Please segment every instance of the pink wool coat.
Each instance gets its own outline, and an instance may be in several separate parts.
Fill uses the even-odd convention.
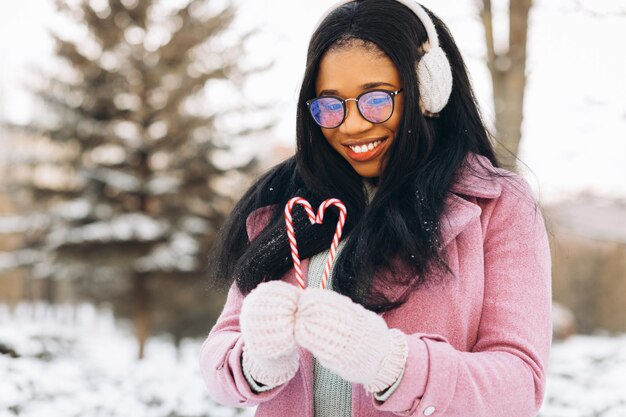
[[[419,288],[401,308],[382,314],[390,328],[398,328],[408,335],[409,353],[401,383],[386,401],[379,402],[358,384],[352,385],[352,408],[354,416],[372,417],[393,416],[500,417],[531,417],[537,414],[544,395],[547,363],[551,342],[551,262],[545,225],[528,185],[521,177],[482,179],[467,172],[449,193],[441,225],[443,241],[449,255],[448,262],[456,277],[450,277],[441,284]],[[242,345],[238,318],[243,298],[236,286],[232,286],[222,313],[201,349],[200,368],[210,395],[219,403],[232,406],[258,406],[256,416],[265,417],[298,416],[313,417],[313,366],[311,353],[300,349],[300,369],[291,382],[258,395],[251,390],[243,374],[241,365]],[[266,224],[271,206],[258,209],[249,216],[247,223],[249,238],[254,238]],[[492,170],[496,170],[483,156],[470,156],[467,161],[479,171],[485,172],[477,163],[479,158]],[[282,279],[296,284],[292,271]],[[305,277],[308,264],[306,259],[303,263]]]

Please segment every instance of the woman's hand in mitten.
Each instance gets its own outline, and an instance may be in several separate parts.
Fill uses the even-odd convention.
[[[298,344],[310,351],[322,365],[348,381],[363,384],[369,392],[380,392],[392,385],[400,376],[404,368],[408,350],[406,335],[397,329],[389,329],[383,318],[355,303],[349,298],[333,291],[316,288],[306,288],[300,297],[296,315],[295,336]]]
[[[290,380],[298,370],[299,360],[294,334],[295,315],[302,290],[295,286],[282,281],[272,281],[260,284],[244,298],[240,314],[240,325],[244,346],[242,362],[244,368],[255,381],[264,385],[272,387],[280,385]]]

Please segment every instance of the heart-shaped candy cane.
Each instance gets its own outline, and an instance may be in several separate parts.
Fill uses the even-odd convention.
[[[291,212],[296,203],[303,206],[307,214],[311,224],[322,224],[325,210],[330,206],[334,205],[338,208],[340,212],[335,234],[331,243],[329,256],[328,256],[321,283],[321,288],[325,288],[328,281],[330,272],[336,253],[337,247],[339,243],[345,223],[347,210],[344,204],[339,200],[335,198],[327,199],[319,206],[317,216],[315,214],[310,204],[306,199],[299,197],[294,197],[287,202],[284,214],[291,251],[297,281],[300,288],[304,289],[306,285],[303,277],[297,245]]]

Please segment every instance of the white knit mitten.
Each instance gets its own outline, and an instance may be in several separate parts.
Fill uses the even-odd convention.
[[[405,366],[408,350],[406,335],[397,329],[389,329],[383,318],[355,303],[347,297],[333,291],[316,288],[307,288],[300,297],[296,317],[295,336],[298,344],[310,351],[322,365],[348,381],[363,384],[366,390],[373,392],[383,391],[393,384],[400,376]]]
[[[244,299],[239,317],[241,332],[244,343],[242,362],[245,371],[257,382],[270,387],[278,386],[290,380],[298,370],[299,360],[294,334],[295,315],[298,303],[302,290],[293,285],[280,281],[272,281],[260,284]]]

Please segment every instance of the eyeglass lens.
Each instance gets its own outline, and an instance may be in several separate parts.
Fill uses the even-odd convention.
[[[367,120],[373,123],[381,123],[389,119],[393,110],[393,98],[388,92],[380,91],[374,91],[363,94],[358,98],[357,105],[362,116]],[[321,97],[312,101],[309,107],[311,114],[316,122],[321,126],[325,128],[334,128],[339,126],[343,121],[345,117],[345,107],[341,100],[335,97]]]

